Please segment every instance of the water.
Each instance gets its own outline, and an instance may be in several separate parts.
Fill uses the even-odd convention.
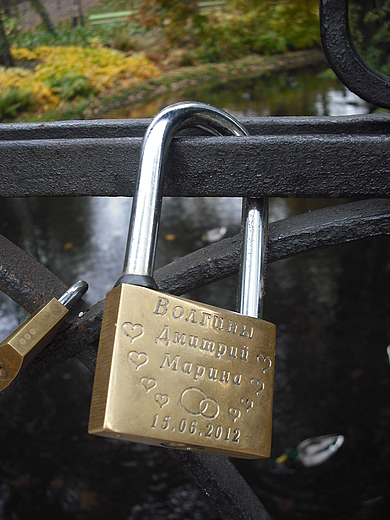
[[[326,115],[331,116],[361,114],[369,112],[369,107],[365,102],[343,87],[337,79],[330,79],[321,74],[320,69],[314,67],[298,73],[292,71],[263,77],[259,80],[236,80],[232,83],[212,83],[207,86],[195,87],[182,92],[174,92],[158,98],[147,105],[141,104],[135,104],[110,112],[106,117],[121,118],[153,117],[159,110],[172,103],[188,100],[195,100],[205,102],[226,110],[234,116],[261,116]]]
[[[275,518],[327,518],[354,519],[387,518],[389,503],[390,368],[386,348],[390,343],[390,247],[388,239],[376,238],[302,255],[268,265],[265,317],[277,324],[277,354],[275,376],[272,456],[267,461],[237,461],[237,466]],[[0,519],[150,519],[217,518],[201,493],[189,483],[163,449],[96,438],[86,434],[93,375],[76,360],[71,359],[2,407],[0,494]],[[3,200],[0,210],[0,225],[4,235],[31,253],[68,284],[83,277],[91,284],[85,300],[92,304],[103,298],[121,272],[131,202],[124,198],[45,199]],[[188,98],[211,103],[236,115],[342,115],[368,112],[368,107],[336,82],[316,78],[312,69],[302,73],[279,74],[263,80],[222,85],[165,97],[145,106],[138,105],[110,115],[120,117],[150,117],[167,104]],[[164,200],[157,259],[158,267],[203,245],[202,236],[210,228],[227,226],[227,236],[239,233],[240,199],[169,199]],[[337,453],[321,466],[306,469],[293,460],[278,466],[275,458],[307,437],[334,433],[343,434],[346,441]],[[225,281],[194,292],[193,298],[228,308],[234,309],[236,280],[234,276]],[[330,203],[326,201],[272,199],[269,219],[277,220]],[[0,336],[4,339],[24,316],[24,311],[3,296],[0,301]]]

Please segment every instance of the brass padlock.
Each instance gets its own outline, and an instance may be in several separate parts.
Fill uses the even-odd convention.
[[[168,150],[174,134],[185,127],[199,126],[217,135],[247,135],[246,130],[227,113],[204,104],[187,102],[167,107],[150,123],[144,138],[131,216],[124,270],[114,289],[107,294],[100,337],[89,423],[89,433],[114,438],[163,446],[245,458],[265,457],[270,455],[275,339],[275,325],[257,318],[260,296],[262,292],[268,208],[267,199],[245,201],[243,208],[243,243],[241,251],[244,258],[240,276],[241,314],[159,292],[153,278],[155,252],[162,198],[163,172]]]
[[[79,300],[84,295],[88,288],[88,284],[84,281],[80,280],[73,285],[58,299],[54,298],[39,310],[35,312],[24,322],[7,338],[0,344],[0,392],[4,389],[13,381],[20,371],[26,367],[43,349],[55,336],[62,327],[71,306]]]

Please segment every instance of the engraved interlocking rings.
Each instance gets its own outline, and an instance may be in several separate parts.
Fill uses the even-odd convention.
[[[219,404],[212,398],[208,397],[200,388],[194,387],[188,387],[182,393],[180,399],[180,403],[184,410],[191,415],[198,416],[198,415],[210,420],[214,419],[218,416],[220,409]]]

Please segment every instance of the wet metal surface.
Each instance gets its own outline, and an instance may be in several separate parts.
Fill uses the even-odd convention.
[[[321,135],[283,134],[278,121],[272,121],[266,135],[243,137],[214,137],[180,138],[174,141],[167,165],[167,177],[164,190],[164,196],[204,197],[229,195],[257,197],[263,196],[324,197],[385,196],[390,190],[390,116],[382,115],[379,123],[386,123],[380,135],[371,135],[370,130],[366,133],[352,134],[348,120],[340,125],[338,134]],[[141,138],[125,138],[81,139],[64,139],[16,141],[0,141],[0,174],[5,181],[0,192],[0,196],[13,197],[34,196],[73,196],[77,193],[82,196],[129,196],[133,195],[141,146]],[[368,125],[376,126],[375,115]]]
[[[357,51],[353,43],[349,27],[348,10],[348,0],[320,0],[320,27],[322,43],[325,55],[332,68],[342,82],[352,91],[370,103],[389,109],[390,105],[390,78],[372,69],[362,58]]]

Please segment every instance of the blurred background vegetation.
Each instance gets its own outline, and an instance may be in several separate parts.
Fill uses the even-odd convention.
[[[11,120],[24,111],[40,113],[76,99],[88,99],[120,85],[133,85],[180,67],[230,61],[250,55],[272,55],[320,47],[318,0],[227,0],[221,5],[207,6],[197,0],[135,0],[129,1],[113,0],[101,1],[87,10],[83,10],[82,1],[78,1],[79,13],[77,24],[71,19],[54,26],[41,0],[34,0],[31,5],[40,15],[42,23],[33,29],[22,32],[16,0],[0,0],[0,121]],[[354,0],[350,5],[351,29],[358,49],[373,67],[386,74],[390,74],[390,0]],[[90,14],[124,11],[131,12],[119,23],[93,25],[89,19]]]

